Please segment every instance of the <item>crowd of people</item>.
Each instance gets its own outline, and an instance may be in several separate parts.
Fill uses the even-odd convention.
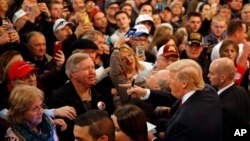
[[[250,140],[250,5],[249,0],[103,0],[0,0],[0,140],[17,141],[92,141],[96,140],[111,141],[190,141],[207,141]],[[238,129],[244,129],[248,131],[243,137],[235,135]],[[157,126],[155,131],[149,130],[149,122]]]

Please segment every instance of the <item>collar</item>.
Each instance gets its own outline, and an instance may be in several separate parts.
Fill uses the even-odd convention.
[[[192,96],[192,95],[197,91],[193,90],[187,93],[182,97],[181,102],[184,103],[187,99],[188,101],[188,98]]]
[[[232,83],[226,86],[219,90],[218,90],[217,94],[218,92],[218,96],[219,95],[224,91],[230,87],[235,83],[233,81]]]

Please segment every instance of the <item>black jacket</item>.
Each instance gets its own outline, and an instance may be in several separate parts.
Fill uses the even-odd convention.
[[[166,131],[166,135],[163,141],[221,141],[222,137],[222,130],[221,123],[222,125],[221,116],[221,109],[219,97],[214,89],[210,86],[206,84],[206,87],[202,90],[197,91],[183,103],[183,104],[179,109],[179,100],[174,104],[171,110],[177,109],[176,110],[168,122]]]
[[[242,137],[234,137],[235,130],[238,129],[248,129],[249,132],[250,130],[250,124],[249,126],[250,120],[250,101],[249,94],[247,94],[245,90],[241,87],[234,84],[219,95],[221,102],[222,110],[222,114],[223,136],[223,140],[227,141],[228,140],[234,140],[241,141]],[[250,133],[248,133],[248,138],[250,135]]]
[[[51,108],[58,108],[64,106],[71,106],[75,108],[77,116],[78,116],[86,112],[87,112],[87,110],[83,103],[83,102],[80,97],[77,93],[72,83],[72,82],[69,81],[55,92],[52,96],[48,103],[48,106]],[[64,119],[68,126],[66,131],[65,131],[58,133],[60,140],[61,141],[70,141],[74,140],[73,131],[74,121],[66,118],[64,118]],[[91,88],[91,108],[94,109],[98,109],[97,104],[99,102],[104,102],[104,100],[101,95],[98,94],[94,88]]]

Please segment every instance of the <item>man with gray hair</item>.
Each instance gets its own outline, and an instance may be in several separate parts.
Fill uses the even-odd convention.
[[[96,84],[96,75],[93,61],[92,60],[88,54],[84,53],[76,53],[72,55],[71,55],[67,61],[65,69],[66,74],[69,79],[69,81],[56,91],[55,92],[52,96],[48,103],[50,107],[54,107],[55,108],[68,105],[74,107],[76,111],[77,115],[79,115],[91,110],[95,109],[106,110],[108,106],[106,106],[103,98],[96,90],[93,86]],[[66,140],[64,141],[74,140],[73,133],[73,127],[74,123],[73,120],[65,119],[66,122],[68,126],[67,130],[61,133],[59,133],[59,136],[60,140]]]

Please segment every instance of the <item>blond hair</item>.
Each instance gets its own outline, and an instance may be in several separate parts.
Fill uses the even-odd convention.
[[[132,54],[135,59],[136,71],[138,72],[144,70],[144,66],[142,66],[139,62],[139,60],[137,56],[133,50],[132,48],[125,44],[123,44],[120,48],[120,52],[128,52]]]
[[[19,85],[14,88],[10,95],[9,102],[10,108],[8,114],[10,123],[14,124],[23,123],[25,122],[24,118],[24,114],[28,111],[32,102],[37,98],[40,98],[43,102],[44,98],[44,94],[41,90],[36,87],[27,85]]]
[[[203,79],[202,70],[199,64],[193,60],[189,59],[181,59],[183,60],[179,60],[169,65],[167,68],[170,72],[170,73],[174,73],[177,78],[181,81],[184,82],[186,82],[191,86],[189,87],[195,90],[202,90],[205,86],[205,84]]]

